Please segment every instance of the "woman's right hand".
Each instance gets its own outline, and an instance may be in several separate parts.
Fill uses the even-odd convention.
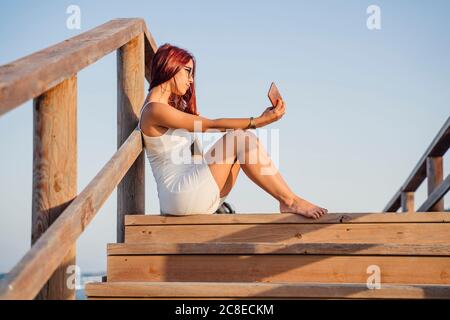
[[[280,120],[285,113],[285,104],[283,100],[282,99],[278,99],[275,107],[269,107],[256,119],[255,119],[257,126],[258,127],[262,127],[267,125],[273,122]]]

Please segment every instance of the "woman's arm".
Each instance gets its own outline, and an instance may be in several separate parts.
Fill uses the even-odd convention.
[[[211,120],[212,122],[213,120],[213,127],[210,129],[220,130],[218,131],[224,132],[228,129],[247,129],[250,123],[250,117],[248,118],[222,118]],[[256,127],[260,127],[260,119],[258,118],[254,118],[254,122]]]
[[[244,129],[248,128],[250,122],[250,118],[228,118],[210,119],[200,116],[189,114],[164,104],[150,103],[149,108],[143,112],[148,112],[147,118],[150,123],[153,124],[170,128],[176,128],[185,129],[191,132],[204,132],[210,129],[214,129],[222,131],[226,131],[226,129]],[[274,108],[267,108],[260,117],[255,117],[254,120],[256,127],[261,127],[266,125],[281,118],[284,113],[284,104],[281,103]]]

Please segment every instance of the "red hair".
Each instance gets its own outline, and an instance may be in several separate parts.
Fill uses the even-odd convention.
[[[151,70],[151,78],[149,90],[169,80],[173,77],[192,59],[193,61],[193,66],[192,75],[195,80],[196,63],[194,56],[186,50],[167,43],[159,47],[152,59]],[[197,111],[195,89],[195,82],[191,83],[189,88],[183,96],[178,96],[172,93],[169,98],[169,103],[177,109],[191,114],[198,115]]]

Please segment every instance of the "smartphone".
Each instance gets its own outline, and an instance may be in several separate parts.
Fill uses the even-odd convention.
[[[279,92],[279,91],[274,82],[272,82],[268,92],[268,97],[273,107],[275,107],[278,99],[282,99],[281,95]]]

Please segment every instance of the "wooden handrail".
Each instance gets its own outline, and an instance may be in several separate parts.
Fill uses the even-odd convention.
[[[141,207],[144,199],[136,199],[135,194],[143,194],[144,164],[142,137],[140,132],[136,127],[140,110],[144,97],[144,77],[150,81],[151,59],[158,48],[142,19],[116,19],[80,35],[11,63],[0,67],[0,116],[28,100],[34,98],[34,139],[33,178],[33,229],[33,246],[0,283],[0,299],[34,299],[49,279],[56,278],[52,288],[54,294],[44,293],[43,298],[74,298],[72,288],[68,294],[64,293],[67,277],[64,262],[75,263],[74,244],[114,189],[118,186],[118,199],[122,199],[122,211],[118,210],[118,216],[123,217],[123,209]],[[70,178],[63,178],[68,160],[73,168],[76,160],[76,106],[76,73],[114,50],[118,50],[118,151],[78,196],[71,196],[75,189],[76,194],[76,170],[70,169]],[[121,185],[133,189],[126,194]],[[74,144],[69,148],[64,148],[64,142]],[[56,116],[61,122],[54,124],[52,119]],[[60,149],[54,149],[55,141]],[[64,132],[68,125],[71,131]],[[70,188],[69,193],[63,188]]]
[[[143,149],[140,131],[136,129],[122,146],[86,187],[37,241],[27,253],[2,281],[0,288],[0,299],[33,299],[57,267],[66,254],[68,250],[85,229],[139,155]]]
[[[422,211],[424,212],[429,211],[430,208],[436,204],[439,200],[443,198],[450,188],[450,175],[447,175],[446,179],[430,194],[425,202],[419,207],[418,211]]]
[[[124,45],[141,33],[145,34],[145,58],[146,62],[145,73],[146,80],[150,81],[150,64],[152,56],[157,49],[157,45],[147,28],[144,20],[131,18],[129,19],[118,19],[112,20],[89,31],[43,50],[37,52],[0,67],[0,116],[13,109],[23,103],[38,96],[108,54]]]
[[[409,210],[404,209],[403,211],[414,211],[412,208],[414,199],[413,194],[419,187],[426,178],[436,174],[435,170],[430,170],[430,165],[433,159],[440,158],[444,156],[450,145],[450,117],[449,117],[431,143],[405,182],[395,194],[385,207],[382,212],[396,212],[402,205],[402,195],[405,200],[404,205],[410,206]],[[430,183],[428,193],[429,197],[419,209],[419,211],[429,211],[437,202],[441,200],[449,188],[449,176],[442,182],[442,169],[440,173],[440,176],[441,183],[430,188]],[[435,191],[439,188],[439,192]],[[430,196],[434,193],[433,197]]]

